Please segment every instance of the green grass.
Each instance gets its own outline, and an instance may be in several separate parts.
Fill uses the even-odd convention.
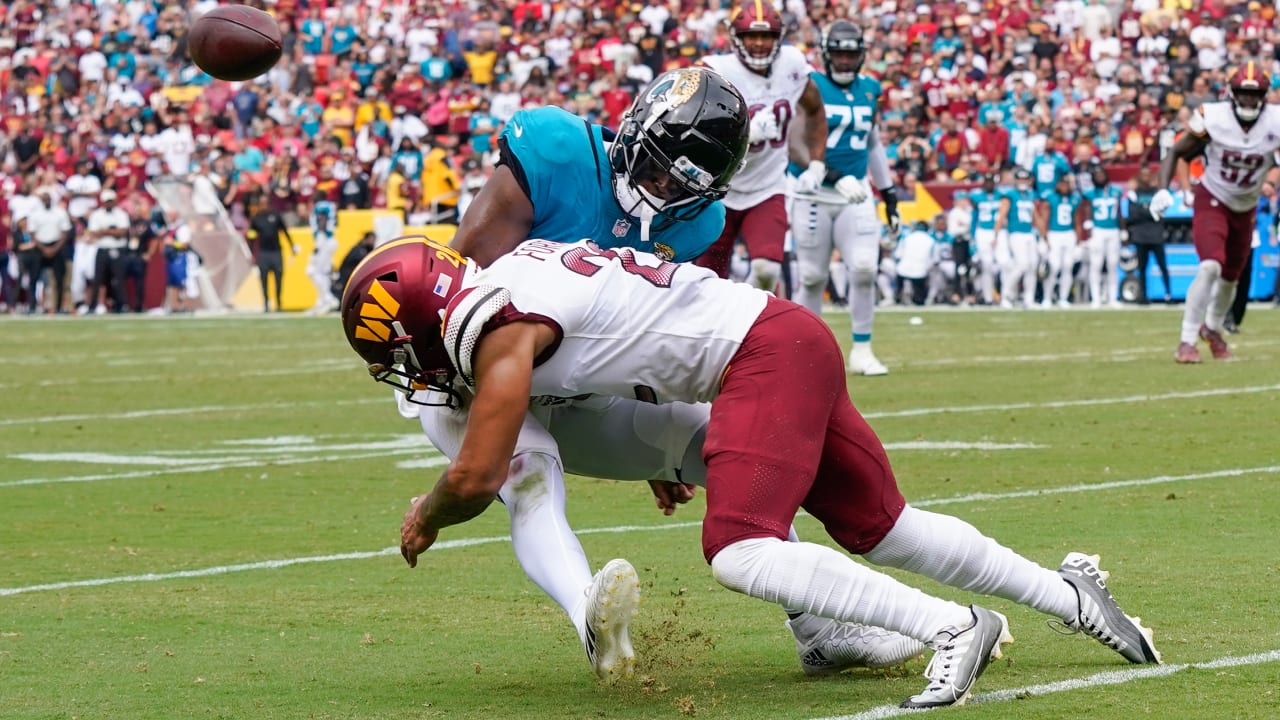
[[[642,575],[644,602],[632,629],[641,655],[638,679],[610,688],[597,685],[565,615],[524,577],[505,541],[439,549],[410,572],[392,552],[407,499],[432,485],[439,469],[400,469],[396,463],[437,457],[413,423],[401,419],[345,346],[336,318],[241,318],[4,320],[0,331],[0,718],[726,718],[797,719],[851,715],[902,699],[923,687],[924,659],[891,670],[806,679],[778,608],[719,588],[701,558],[696,525],[702,498],[669,519],[657,514],[645,487],[571,478],[568,513],[577,530],[642,524],[654,530],[581,536],[593,565],[625,555]],[[1280,464],[1280,311],[1253,310],[1234,343],[1239,361],[1183,368],[1171,362],[1180,316],[1175,309],[1107,312],[919,312],[923,325],[909,325],[910,310],[880,314],[876,350],[893,371],[887,378],[850,379],[852,397],[887,444],[923,441],[1026,443],[1034,450],[890,450],[905,495],[934,511],[954,514],[1051,568],[1071,549],[1100,553],[1121,604],[1151,625],[1168,664],[1200,663],[1280,649],[1277,473],[1256,470]],[[1275,660],[981,703],[947,715],[974,718],[1280,718]],[[982,602],[1008,614],[1017,642],[981,678],[979,693],[1023,688],[1132,669],[1096,642],[1054,634],[1035,611],[989,597]],[[360,557],[180,578],[7,592],[34,586],[341,554]],[[505,536],[506,516],[497,506],[469,524],[446,530],[441,541]],[[915,576],[893,573],[922,588],[965,603],[980,599]],[[806,540],[826,540],[815,521],[801,516],[796,526]],[[1173,479],[1065,492],[1063,488],[1161,478]],[[848,318],[828,316],[847,343]],[[260,442],[293,436],[288,449]]]

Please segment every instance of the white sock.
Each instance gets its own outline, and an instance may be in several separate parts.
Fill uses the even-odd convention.
[[[993,595],[1026,605],[1059,618],[1075,617],[1078,611],[1078,599],[1074,590],[1055,571],[1044,568],[985,536],[970,524],[960,519],[907,506],[893,528],[879,544],[863,556],[870,562],[922,574],[944,584],[977,593]]]
[[[1197,274],[1187,291],[1181,335],[1181,342],[1193,344],[1197,342],[1200,325],[1206,322],[1208,309],[1214,294],[1214,289],[1221,275],[1221,266],[1217,261],[1207,260],[1200,263]]]
[[[969,608],[931,596],[861,564],[839,551],[817,544],[784,542],[775,538],[751,538],[734,543],[723,549],[712,559],[712,571],[718,582],[735,591],[801,611],[846,622],[856,622],[886,628],[928,643],[945,627],[967,628],[973,621]]]
[[[755,257],[751,262],[751,274],[749,279],[752,285],[767,292],[773,293],[778,284],[781,273],[781,263],[774,261]]]
[[[1213,293],[1205,321],[1206,325],[1213,331],[1222,332],[1226,316],[1235,298],[1238,281],[1230,281],[1220,278],[1215,284]]]
[[[565,515],[565,487],[563,473],[557,458],[543,453],[523,453],[513,460],[509,476],[498,495],[509,511],[512,544],[516,557],[528,577],[566,611],[581,638],[585,637],[585,591],[592,582],[593,574],[582,546],[568,524]]]

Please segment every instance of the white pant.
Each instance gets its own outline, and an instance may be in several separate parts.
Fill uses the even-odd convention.
[[[984,302],[989,305],[994,302],[996,284],[1001,275],[1001,265],[1008,265],[1000,259],[1000,254],[1007,255],[1008,251],[1007,241],[998,243],[996,230],[979,228],[974,231],[974,249],[981,271],[981,291]]]
[[[1051,302],[1052,288],[1056,279],[1058,287],[1058,298],[1060,302],[1069,301],[1071,286],[1074,278],[1072,272],[1075,259],[1074,253],[1079,240],[1075,231],[1049,231],[1047,237],[1049,251],[1048,258],[1049,272],[1045,282],[1044,302]]]
[[[337,247],[337,240],[331,236],[318,233],[315,237],[315,246],[308,264],[307,273],[317,291],[317,305],[323,304],[332,294],[332,282],[333,260]]]
[[[689,447],[710,420],[710,404],[665,403],[660,405],[606,396],[592,396],[584,400],[571,400],[549,405],[531,405],[520,431],[514,455],[531,452],[559,457],[565,472],[597,478],[619,480],[666,480],[705,485],[705,469],[701,457],[701,437],[691,453]],[[440,452],[451,459],[457,456],[465,434],[468,414],[465,409],[410,406],[417,408],[419,420],[426,435]]]
[[[1117,303],[1120,277],[1119,272],[1121,241],[1119,229],[1105,229],[1093,228],[1087,245],[1089,260],[1089,280],[1091,300],[1092,304]],[[1107,280],[1104,287],[1103,278],[1104,264],[1106,268]]]
[[[70,294],[73,302],[77,304],[83,302],[87,288],[92,284],[96,270],[97,246],[91,243],[79,241],[74,244],[70,283]],[[89,303],[92,307],[97,302],[97,298],[92,298]]]
[[[1036,285],[1036,277],[1039,261],[1039,254],[1034,233],[1027,232],[1009,233],[1008,240],[1007,271],[1002,277],[1002,295],[1012,300],[1016,293],[1015,289],[1021,280],[1021,296],[1023,307],[1030,307],[1034,300]]]
[[[794,198],[791,207],[790,219],[799,273],[797,302],[817,313],[821,312],[822,296],[829,277],[833,249],[838,249],[849,279],[848,301],[852,318],[853,334],[871,334],[875,302],[875,282],[880,250],[880,222],[876,213],[875,201],[869,198],[860,203],[834,203],[805,198]]]

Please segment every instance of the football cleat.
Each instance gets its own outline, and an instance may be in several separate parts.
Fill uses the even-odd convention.
[[[1125,615],[1107,589],[1106,581],[1110,574],[1098,568],[1099,557],[1073,552],[1067,555],[1057,572],[1076,591],[1079,601],[1079,610],[1076,617],[1063,620],[1071,631],[1083,631],[1117,652],[1133,664],[1161,663],[1161,655],[1154,647],[1152,630],[1142,626],[1140,618]]]
[[[1002,614],[976,606],[969,606],[975,621],[966,628],[947,627],[940,631],[931,643],[935,648],[935,653],[926,669],[925,676],[930,682],[923,692],[904,701],[899,705],[904,708],[921,709],[964,704],[969,697],[974,683],[986,668],[990,660],[1002,657],[1001,645],[1013,642],[1006,619]]]
[[[629,624],[639,608],[640,590],[638,576],[633,566],[624,559],[614,559],[607,563],[595,576],[587,592],[585,649],[598,678],[610,683],[621,677],[631,677],[635,667],[635,655],[629,636]]]
[[[876,376],[888,375],[888,370],[874,355],[870,348],[862,349],[855,348],[850,353],[848,361],[848,373],[853,375]]]
[[[1208,342],[1213,358],[1219,360],[1228,360],[1233,359],[1233,355],[1230,350],[1226,341],[1222,336],[1220,332],[1209,329],[1207,325],[1202,324],[1199,330],[1199,334],[1200,338]]]
[[[1175,354],[1175,361],[1180,364],[1197,364],[1202,362],[1201,357],[1197,348],[1193,343],[1181,342]]]
[[[881,628],[839,621],[812,615],[806,613],[785,623],[794,635],[802,668],[806,675],[827,675],[858,667],[880,668],[898,665],[922,654],[926,648],[924,644],[912,638]]]

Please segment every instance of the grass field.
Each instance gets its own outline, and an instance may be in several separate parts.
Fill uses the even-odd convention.
[[[347,349],[336,317],[3,320],[0,324],[0,718],[395,718],[789,718],[890,718],[889,706],[923,688],[924,658],[901,668],[809,680],[801,672],[779,609],[718,587],[700,556],[701,498],[669,519],[654,510],[646,487],[571,478],[568,514],[594,564],[625,555],[642,574],[644,599],[633,629],[640,655],[639,677],[614,688],[598,686],[568,621],[522,574],[510,550],[501,506],[446,533],[415,571],[406,568],[394,547],[407,499],[432,485],[443,462]],[[1280,534],[1280,310],[1252,310],[1235,344],[1240,360],[1185,368],[1172,363],[1180,308],[1106,312],[927,312],[915,327],[904,310],[878,316],[877,350],[893,374],[849,381],[854,400],[886,443],[908,500],[967,520],[1033,559],[1054,568],[1071,549],[1100,553],[1119,602],[1153,627],[1167,666],[1138,669],[1092,640],[1056,635],[1036,612],[990,597],[983,603],[1008,615],[1017,642],[985,673],[969,708],[937,711],[958,718],[1280,718],[1280,601]],[[966,603],[979,598],[900,574],[912,584]],[[805,539],[824,539],[815,521],[801,516],[796,526]],[[847,317],[828,317],[846,339]]]

